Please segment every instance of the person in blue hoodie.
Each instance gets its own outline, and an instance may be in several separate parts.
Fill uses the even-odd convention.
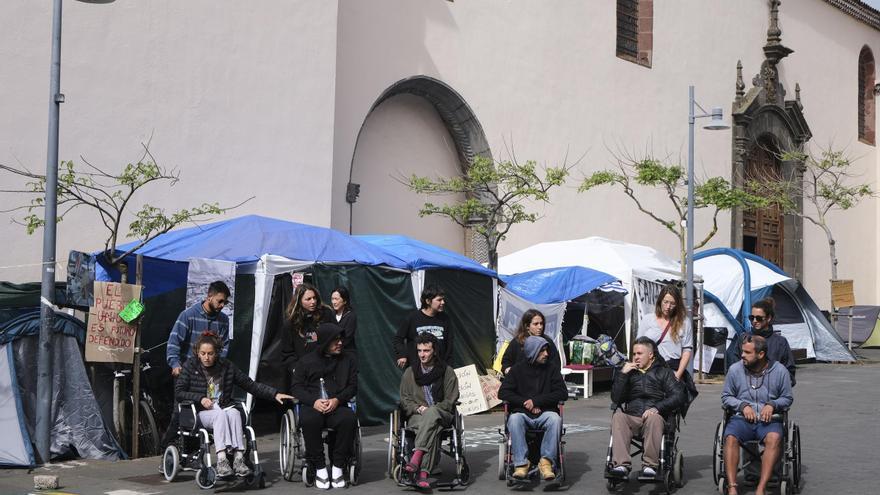
[[[723,407],[733,413],[724,431],[724,460],[728,485],[728,495],[738,494],[736,479],[740,453],[740,443],[757,440],[762,442],[765,448],[762,455],[760,477],[755,493],[759,495],[765,495],[767,484],[782,453],[783,424],[772,420],[772,415],[788,410],[793,402],[790,372],[780,363],[767,359],[767,340],[761,336],[749,335],[744,338],[742,344],[742,360],[732,365],[728,371],[721,397]]]
[[[549,343],[542,337],[530,336],[525,339],[523,349],[526,359],[520,360],[511,367],[501,386],[498,395],[500,399],[509,403],[509,414],[507,426],[511,441],[512,459],[514,468],[513,477],[517,479],[526,479],[530,466],[526,436],[526,428],[538,428],[544,431],[540,449],[540,459],[538,465],[541,477],[548,481],[557,478],[553,467],[557,461],[558,445],[562,424],[558,404],[567,399],[568,393],[559,366],[549,365]]]

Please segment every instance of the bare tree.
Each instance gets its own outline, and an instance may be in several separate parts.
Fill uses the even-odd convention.
[[[121,261],[151,240],[183,223],[202,221],[240,206],[252,198],[230,207],[224,207],[217,203],[204,203],[198,206],[168,212],[162,208],[145,203],[136,213],[128,225],[127,237],[139,240],[126,252],[117,252],[117,247],[129,206],[135,195],[148,185],[164,183],[171,187],[179,181],[179,171],[158,165],[150,150],[148,143],[142,143],[143,151],[137,163],[127,163],[120,172],[111,172],[95,166],[82,157],[83,168],[70,161],[63,161],[59,166],[57,197],[58,213],[57,218],[60,223],[68,213],[80,207],[90,208],[97,214],[107,233],[103,254],[108,263],[119,267],[124,274],[127,269]],[[14,214],[20,212],[25,215],[12,221],[26,228],[28,234],[32,234],[45,225],[41,211],[44,206],[46,176],[34,173],[25,168],[0,164],[0,170],[27,180],[22,188],[0,190],[4,193],[27,195],[31,197],[27,203],[1,212]]]

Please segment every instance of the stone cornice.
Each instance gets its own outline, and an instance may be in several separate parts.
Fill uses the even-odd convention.
[[[880,11],[869,6],[859,0],[825,0],[825,2],[833,6],[861,22],[870,26],[880,31]]]

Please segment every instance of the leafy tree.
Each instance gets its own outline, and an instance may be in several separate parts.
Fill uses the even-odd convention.
[[[464,228],[471,228],[485,240],[488,248],[489,268],[497,269],[497,247],[515,224],[538,221],[539,215],[527,209],[527,202],[534,201],[549,203],[549,193],[552,188],[563,185],[571,167],[539,167],[536,162],[530,160],[520,165],[515,159],[496,162],[485,157],[476,157],[464,175],[437,179],[412,175],[405,183],[414,192],[435,196],[464,194],[465,199],[447,204],[424,203],[419,216],[439,215],[448,218]]]
[[[142,144],[144,151],[137,163],[127,163],[120,172],[111,172],[103,170],[81,158],[84,168],[71,161],[63,161],[60,165],[58,175],[57,202],[58,208],[57,221],[61,222],[68,213],[80,207],[90,208],[97,214],[105,228],[107,235],[104,245],[104,258],[125,273],[126,268],[122,260],[157,236],[167,232],[180,224],[205,220],[212,215],[218,215],[235,208],[252,198],[231,207],[224,207],[217,203],[204,203],[199,206],[171,211],[145,203],[134,215],[128,226],[127,238],[136,238],[139,242],[125,252],[117,252],[116,248],[128,207],[136,194],[148,185],[164,183],[171,187],[179,181],[179,171],[158,165],[150,152],[147,144]],[[25,227],[29,235],[44,226],[44,217],[41,211],[44,207],[46,176],[30,172],[26,169],[0,164],[0,170],[27,179],[23,189],[0,190],[5,193],[25,194],[31,197],[29,203],[2,211],[6,213],[22,212],[25,216],[12,220]]]
[[[747,187],[770,203],[779,207],[784,213],[800,216],[820,228],[825,234],[828,241],[832,280],[837,280],[838,276],[835,238],[829,224],[829,214],[833,211],[844,211],[854,208],[862,199],[875,196],[876,192],[868,183],[851,183],[859,176],[852,171],[852,160],[847,156],[845,151],[832,149],[829,145],[817,154],[799,151],[782,153],[780,159],[784,161],[796,161],[804,164],[802,178],[784,178],[773,172],[766,172],[764,176],[752,179],[748,182]],[[810,209],[798,207],[801,199],[805,199]]]
[[[685,269],[686,257],[687,183],[686,169],[680,164],[670,163],[652,156],[634,157],[628,154],[615,154],[618,170],[604,170],[598,171],[585,178],[579,188],[579,192],[585,192],[600,186],[619,186],[634,203],[639,210],[661,225],[678,238],[680,249],[680,258],[682,273]],[[694,182],[694,209],[711,211],[712,217],[712,226],[702,239],[694,245],[695,250],[705,246],[718,230],[718,215],[722,211],[738,207],[754,208],[767,204],[767,200],[732,186],[728,180],[720,177],[712,177],[700,182]],[[644,205],[637,190],[638,187],[661,189],[671,204],[671,211],[665,214],[654,211]]]

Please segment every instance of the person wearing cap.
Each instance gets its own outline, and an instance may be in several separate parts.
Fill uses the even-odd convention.
[[[512,459],[514,468],[513,477],[517,479],[526,479],[530,466],[526,436],[526,429],[541,429],[544,433],[540,448],[540,460],[538,466],[542,479],[551,480],[556,478],[554,467],[558,459],[558,447],[562,423],[558,405],[567,399],[568,393],[558,366],[549,365],[549,345],[543,337],[528,336],[523,345],[524,360],[520,360],[511,367],[502,384],[498,395],[501,400],[508,402],[509,414],[507,421],[507,427],[511,440]]]
[[[322,489],[347,487],[342,471],[351,457],[357,426],[356,413],[347,405],[357,394],[357,366],[355,357],[350,353],[343,353],[344,330],[335,323],[322,323],[317,328],[317,348],[301,358],[293,374],[292,391],[301,404],[299,419],[305,444],[305,458],[316,471],[315,487]],[[334,428],[335,437],[330,454],[332,470],[328,473],[321,431],[325,428]]]
[[[441,359],[438,352],[440,345],[438,340],[432,333],[422,333],[415,339],[419,363],[409,367],[404,371],[400,386],[400,403],[402,411],[408,419],[408,425],[416,431],[413,454],[404,468],[409,473],[417,473],[416,486],[421,489],[429,489],[430,485],[428,478],[430,469],[436,465],[441,431],[453,423],[455,416],[455,406],[459,398],[458,380],[454,370]]]
[[[630,443],[634,435],[641,435],[644,441],[642,461],[642,476],[653,477],[657,475],[660,463],[659,456],[662,437],[665,425],[665,419],[683,406],[686,400],[684,385],[676,379],[675,371],[666,364],[659,355],[656,344],[652,339],[642,336],[635,340],[632,350],[633,360],[624,364],[621,370],[616,373],[611,390],[611,401],[616,405],[612,418],[612,464],[611,471],[615,476],[626,477],[631,469]]]

